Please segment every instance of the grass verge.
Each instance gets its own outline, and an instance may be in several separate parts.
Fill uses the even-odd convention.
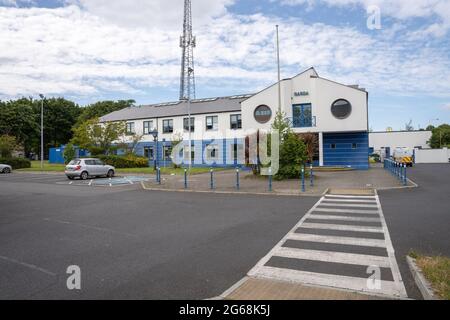
[[[412,258],[416,259],[417,266],[421,269],[424,276],[430,283],[433,289],[437,295],[441,298],[446,300],[450,300],[450,258],[441,256],[436,256],[432,257],[426,256],[412,252],[410,255]]]
[[[145,168],[122,168],[124,169],[117,168],[116,171],[117,174],[155,174],[153,167],[149,167]],[[59,172],[63,173],[65,168],[65,164],[51,164],[44,160],[42,172]],[[165,168],[161,168],[161,172],[163,175],[167,175],[171,174],[180,175],[184,174],[184,168],[178,168],[169,167]],[[16,171],[29,172],[41,172],[40,161],[31,161],[31,168],[19,169]],[[198,174],[210,172],[210,168],[204,168],[192,167],[191,170],[191,174]],[[221,171],[228,170],[227,168],[214,168],[215,172]]]

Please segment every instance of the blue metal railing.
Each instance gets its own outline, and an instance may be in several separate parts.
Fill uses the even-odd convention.
[[[307,128],[316,127],[316,117],[314,116],[310,117],[292,117],[288,118],[289,123],[292,128]]]
[[[387,170],[394,176],[405,186],[406,186],[408,182],[407,175],[407,165],[402,163],[400,163],[390,159],[385,159],[384,162],[384,168]]]

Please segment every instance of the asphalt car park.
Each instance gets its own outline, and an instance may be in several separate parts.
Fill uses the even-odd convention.
[[[246,195],[208,194],[149,191],[143,190],[137,180],[134,184],[118,184],[116,189],[109,187],[109,179],[92,179],[103,183],[108,187],[88,188],[90,180],[68,186],[70,182],[62,174],[14,174],[0,176],[0,284],[0,298],[9,299],[17,298],[30,299],[128,298],[147,299],[202,299],[217,296],[246,275],[249,270],[277,244],[319,199],[319,197],[286,197]],[[411,249],[426,254],[450,256],[449,210],[450,204],[450,165],[418,165],[408,171],[408,175],[420,187],[378,191],[379,197],[402,278],[409,298],[421,298],[404,259]],[[81,290],[67,290],[67,266],[78,265],[82,273]]]
[[[57,173],[50,174],[32,173],[11,173],[13,174],[3,175],[0,178],[0,182],[23,183],[53,184],[76,186],[110,187],[123,186],[130,186],[140,184],[140,182],[156,180],[154,177],[146,176],[137,176],[133,175],[127,176],[118,176],[111,178],[95,178],[84,180],[78,179],[70,180],[69,181],[65,175]]]
[[[0,180],[0,271],[0,299],[93,299],[132,299],[203,299],[217,296],[241,279],[256,262],[270,250],[295,223],[318,199],[313,197],[289,197],[212,194],[192,194],[168,192],[152,192],[143,190],[138,183],[133,187],[99,188],[80,186],[64,186],[54,183],[63,180],[59,175],[31,175],[26,178],[18,173]],[[81,268],[81,290],[68,290],[66,283],[68,277],[67,268],[75,264]]]

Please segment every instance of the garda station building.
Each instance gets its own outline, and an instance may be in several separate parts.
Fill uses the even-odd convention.
[[[182,140],[184,145],[191,139],[191,154],[192,164],[196,166],[237,166],[245,164],[245,151],[246,137],[258,130],[270,130],[280,103],[279,87],[281,87],[281,109],[289,119],[292,130],[296,133],[312,133],[317,135],[318,145],[314,164],[320,166],[347,167],[358,169],[369,169],[368,106],[368,91],[353,85],[345,85],[320,77],[313,67],[293,77],[282,80],[280,86],[276,83],[255,94],[192,100],[189,107],[187,101],[180,101],[150,105],[134,106],[111,113],[101,118],[101,122],[127,121],[127,132],[143,136],[135,149],[135,153],[149,158],[150,161],[157,161],[159,166],[171,166],[172,142]],[[188,148],[184,147],[184,160],[189,159]],[[187,113],[190,108],[191,122]]]

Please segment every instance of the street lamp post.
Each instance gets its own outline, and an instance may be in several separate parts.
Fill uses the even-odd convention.
[[[158,132],[157,130],[153,130],[151,133],[152,137],[153,135],[155,145],[154,154],[154,170],[156,171],[158,163]]]
[[[40,164],[41,170],[43,170],[43,166],[44,150],[44,146],[43,142],[44,138],[43,117],[44,101],[45,98],[43,94],[39,94],[39,95],[41,99],[41,119],[40,124],[41,134],[40,153]]]

